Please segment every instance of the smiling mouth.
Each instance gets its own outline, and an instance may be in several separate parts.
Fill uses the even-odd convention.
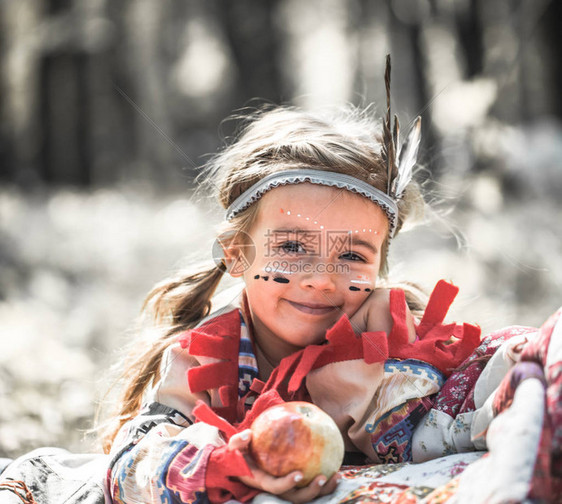
[[[304,313],[314,315],[324,315],[332,312],[338,309],[338,307],[333,305],[318,304],[310,303],[303,304],[287,300],[289,304],[298,310]]]

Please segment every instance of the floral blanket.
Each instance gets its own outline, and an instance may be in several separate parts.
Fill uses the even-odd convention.
[[[433,407],[426,415],[414,439],[414,451],[423,458],[425,448],[427,461],[419,463],[406,462],[393,464],[342,467],[342,477],[335,494],[314,500],[318,503],[464,503],[562,502],[562,308],[538,330],[524,327],[510,327],[489,335],[459,369],[450,376],[436,398]],[[445,424],[450,426],[452,435],[469,428],[465,419],[475,410],[475,402],[479,401],[475,384],[487,367],[489,357],[502,349],[510,338],[517,338],[523,342],[510,349],[517,353],[514,365],[502,373],[487,401],[491,417],[483,432],[475,432],[472,420],[472,438],[480,438],[484,450],[460,453],[462,446],[448,445],[441,435],[439,445],[432,444],[432,432]],[[271,495],[261,494],[252,501],[257,504],[283,501]]]

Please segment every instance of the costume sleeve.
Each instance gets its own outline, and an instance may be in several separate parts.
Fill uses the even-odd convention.
[[[211,394],[206,392],[193,393],[189,388],[186,376],[188,370],[201,365],[201,361],[194,358],[178,343],[169,348],[163,358],[160,372],[161,380],[147,395],[146,405],[138,416],[123,425],[114,442],[108,477],[108,486],[113,502],[119,504],[177,502],[185,503],[220,502],[234,499],[244,502],[258,493],[244,485],[235,477],[251,474],[241,452],[228,450],[223,437],[217,428],[202,422],[195,422],[192,412],[197,400],[211,404]]]

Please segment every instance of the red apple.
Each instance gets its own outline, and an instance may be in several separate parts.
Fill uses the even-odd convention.
[[[306,402],[294,401],[273,406],[260,414],[251,425],[252,435],[250,450],[258,466],[263,470],[275,476],[283,476],[297,469],[303,473],[303,479],[297,486],[305,486],[321,473],[328,478],[338,471],[342,463],[344,455],[344,442],[338,427],[330,416],[314,404]]]

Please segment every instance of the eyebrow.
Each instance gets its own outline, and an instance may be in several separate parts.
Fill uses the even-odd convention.
[[[268,230],[273,233],[283,233],[306,232],[310,232],[314,233],[322,231],[321,229],[319,230],[312,229],[301,227],[294,227],[290,228],[281,228]]]
[[[355,238],[352,236],[351,240],[353,245],[363,246],[367,248],[373,252],[376,255],[379,251],[377,247],[368,241],[360,238]]]

